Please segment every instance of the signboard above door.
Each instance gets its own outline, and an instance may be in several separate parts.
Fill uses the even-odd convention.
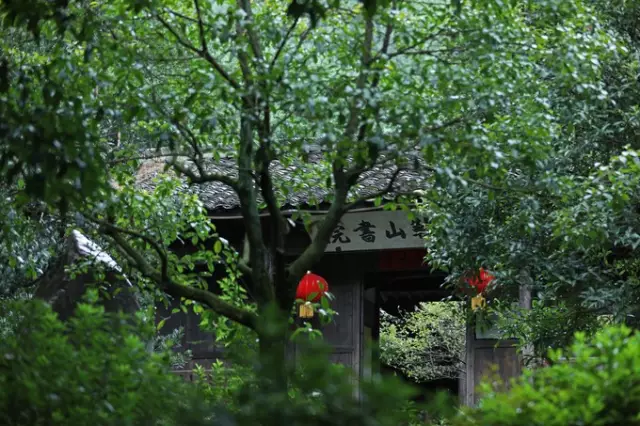
[[[415,248],[424,248],[425,223],[417,219],[410,220],[407,211],[370,211],[346,213],[333,232],[325,252],[364,251]],[[315,238],[315,227],[311,226],[311,235]]]

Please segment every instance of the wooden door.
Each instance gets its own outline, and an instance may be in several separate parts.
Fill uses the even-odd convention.
[[[334,322],[324,327],[322,331],[325,339],[332,347],[331,361],[351,367],[359,378],[361,371],[361,357],[363,333],[364,329],[362,311],[363,302],[362,291],[362,282],[358,280],[346,280],[335,284],[330,288],[335,297],[333,309],[338,312]]]

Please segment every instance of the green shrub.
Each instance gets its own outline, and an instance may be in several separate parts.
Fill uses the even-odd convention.
[[[89,303],[79,305],[74,316],[67,322],[61,322],[45,303],[38,301],[10,302],[0,306],[0,317],[11,314],[14,319],[11,329],[0,343],[0,425],[124,426],[145,425],[171,426],[176,425],[285,426],[353,426],[398,426],[421,424],[416,415],[420,410],[406,410],[406,402],[411,398],[411,390],[398,381],[374,380],[359,384],[360,394],[355,394],[357,380],[346,367],[330,363],[328,359],[330,348],[318,341],[300,345],[296,362],[285,365],[289,379],[287,389],[265,392],[265,377],[272,377],[270,365],[235,365],[225,371],[230,377],[220,377],[222,367],[214,368],[211,376],[194,384],[185,382],[169,372],[170,356],[165,352],[154,353],[150,350],[154,331],[153,326],[121,315],[105,314],[101,307]],[[233,384],[225,389],[222,382]]]
[[[0,425],[63,425],[67,426],[106,425],[175,425],[200,424],[207,414],[195,392],[196,388],[188,386],[168,371],[166,355],[150,353],[148,345],[154,330],[123,316],[105,314],[101,308],[90,304],[79,304],[75,316],[66,323],[61,322],[45,303],[38,301],[26,301],[6,304],[0,307],[2,317],[11,313],[17,320],[12,330],[0,343]]]
[[[396,379],[376,379],[359,382],[347,367],[330,363],[328,357],[330,348],[316,339],[300,344],[297,349],[296,364],[288,364],[289,374],[288,392],[264,392],[262,368],[257,369],[256,377],[241,388],[234,399],[238,409],[234,414],[235,425],[242,426],[264,425],[275,426],[285,425],[290,426],[398,426],[409,425],[412,417],[404,408],[414,391]],[[355,384],[359,390],[357,394]]]
[[[584,426],[625,426],[640,425],[640,334],[622,326],[604,328],[589,340],[583,333],[578,333],[574,344],[566,351],[553,351],[550,355],[553,364],[549,367],[526,372],[522,377],[512,383],[510,391],[501,393],[493,390],[498,388],[497,383],[486,383],[481,386],[482,400],[477,408],[466,410],[452,422],[455,426],[522,426],[526,425],[563,426],[579,425]]]

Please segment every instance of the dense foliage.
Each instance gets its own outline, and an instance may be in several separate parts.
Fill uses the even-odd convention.
[[[475,425],[497,426],[540,425],[548,426],[583,425],[588,426],[633,425],[639,424],[638,414],[639,392],[637,378],[640,366],[640,335],[624,326],[604,328],[591,338],[586,338],[584,334],[579,334],[574,344],[565,351],[558,350],[551,353],[552,366],[528,372],[514,383],[508,393],[494,392],[490,382],[482,386],[483,398],[477,409],[468,410],[453,421],[452,425],[467,426]]]
[[[591,330],[596,317],[608,313],[617,321],[631,322],[638,309],[638,186],[640,167],[637,142],[638,116],[638,8],[633,2],[581,0],[439,2],[387,1],[114,0],[110,1],[0,1],[0,173],[2,197],[0,231],[1,292],[8,297],[28,297],[30,285],[44,267],[64,231],[74,225],[104,243],[144,293],[164,300],[168,295],[202,316],[202,326],[224,337],[235,335],[237,324],[259,342],[261,357],[248,379],[234,381],[231,392],[218,392],[201,382],[201,399],[236,402],[228,412],[208,412],[231,424],[399,424],[394,408],[406,395],[398,388],[386,389],[374,383],[359,383],[360,402],[339,366],[328,366],[313,346],[311,362],[292,370],[283,359],[296,283],[320,259],[342,214],[370,200],[380,205],[387,195],[405,207],[414,198],[395,186],[399,173],[410,169],[426,179],[418,208],[431,221],[426,241],[432,266],[449,269],[451,284],[467,271],[483,265],[498,277],[490,291],[510,302],[520,284],[535,289],[539,301],[518,330],[542,356],[548,346],[564,345],[575,329]],[[202,413],[126,323],[106,321],[92,305],[82,305],[71,324],[62,324],[41,306],[29,312],[15,304],[5,304],[1,395],[8,422],[38,424],[134,424],[196,420]],[[601,333],[594,352],[582,341],[575,348],[585,360],[576,368],[560,364],[540,373],[540,388],[523,382],[511,396],[492,396],[477,413],[480,422],[518,422],[514,414],[526,409],[531,419],[565,420],[633,423],[626,413],[633,401],[634,340],[625,329]],[[229,189],[238,200],[246,234],[246,247],[232,247],[218,234],[198,193],[200,184],[215,184]],[[297,258],[285,263],[288,233],[307,219],[302,209],[289,216],[288,194],[313,188],[324,191],[305,198],[305,209],[330,204],[309,245]],[[585,391],[597,375],[620,387],[601,385],[603,399],[618,397],[621,409],[608,412]],[[361,197],[363,176],[381,169],[390,171],[387,185]],[[151,157],[168,166],[145,190],[137,179]],[[543,392],[546,381],[560,391],[550,401],[566,404],[555,418]],[[603,370],[585,354],[605,355],[622,367]],[[189,241],[196,250],[180,254],[169,247],[177,241]],[[571,375],[580,379],[580,399],[568,395]],[[271,170],[276,163],[290,167],[290,173],[280,180]],[[223,277],[213,292],[207,281],[219,271]],[[548,321],[558,313],[576,321]],[[233,167],[223,173],[215,166],[224,161]],[[504,401],[504,410],[491,402]]]
[[[368,425],[390,425],[407,424],[411,419],[403,409],[407,400],[412,396],[413,391],[395,380],[368,381],[360,383],[356,391],[354,387],[356,378],[346,366],[327,363],[329,349],[316,340],[302,346],[297,365],[291,371],[290,394],[268,393],[260,391],[265,387],[259,383],[266,377],[260,374],[237,394],[235,402],[237,411],[236,418],[239,425],[261,424],[266,425]]]
[[[208,414],[198,397],[175,376],[168,373],[168,366],[162,355],[149,353],[147,341],[152,335],[151,330],[132,323],[130,318],[108,316],[92,304],[80,305],[74,318],[64,325],[43,302],[29,301],[2,305],[2,316],[11,315],[15,320],[12,331],[0,341],[0,389],[1,423],[8,425],[150,425],[201,424]]]
[[[518,298],[518,286],[530,288],[538,300],[532,313],[521,312],[511,317],[525,316],[532,321],[521,321],[522,329],[510,331],[534,344],[538,355],[544,356],[549,346],[561,347],[567,344],[576,330],[594,331],[599,316],[609,315],[617,322],[636,324],[640,299],[637,282],[638,215],[637,172],[638,126],[640,93],[638,89],[639,61],[638,39],[633,25],[638,19],[638,9],[634,2],[594,2],[593,16],[618,43],[618,48],[609,50],[610,55],[582,56],[584,61],[597,65],[597,76],[588,86],[596,92],[590,93],[579,85],[568,89],[554,71],[539,85],[546,92],[553,128],[534,170],[515,163],[508,164],[503,181],[467,181],[468,185],[437,189],[438,197],[428,195],[423,201],[423,212],[431,221],[427,243],[432,264],[450,270],[450,284],[455,284],[460,276],[482,265],[498,277],[488,291],[491,296],[503,300],[503,309]]]
[[[3,219],[0,223],[0,233],[3,237],[0,246],[0,299],[19,297],[27,297],[33,290],[35,280],[40,276],[54,257],[61,249],[61,240],[60,236],[62,227],[57,216],[51,214],[39,203],[33,203],[19,207],[15,204],[15,198],[20,188],[8,188],[0,186],[0,215]]]
[[[212,316],[221,315],[261,333],[259,317],[271,303],[288,314],[298,278],[320,258],[342,213],[364,201],[356,196],[362,176],[378,166],[392,171],[387,187],[364,198],[373,199],[391,192],[400,169],[412,169],[430,179],[432,202],[448,196],[439,192],[484,179],[500,182],[510,179],[512,170],[532,171],[546,159],[558,134],[558,114],[553,108],[556,93],[572,93],[575,87],[584,102],[595,102],[605,93],[598,81],[603,72],[601,64],[618,54],[618,46],[589,4],[581,2],[405,2],[311,2],[303,7],[283,1],[255,2],[194,2],[120,0],[106,3],[71,1],[43,8],[26,8],[22,3],[4,2],[2,11],[6,12],[0,110],[2,115],[0,167],[4,179],[21,184],[21,196],[42,199],[64,216],[74,210],[77,224],[107,236],[125,263],[137,270],[145,283],[172,296],[193,301]],[[247,234],[247,248],[242,259],[224,245],[206,222],[203,208],[184,186],[168,179],[158,183],[154,192],[141,191],[131,176],[140,165],[134,158],[165,155],[171,169],[190,184],[215,183],[228,187],[238,196]],[[281,210],[288,192],[311,187],[326,188],[324,200],[309,198],[308,204],[332,203],[307,250],[288,266],[282,258],[290,225]],[[220,296],[204,289],[203,280],[220,261],[229,269],[231,282],[243,273],[242,293]],[[181,259],[166,248],[179,237],[198,246],[199,251]],[[270,173],[272,164],[295,165],[301,159],[305,160],[280,181]],[[235,168],[229,173],[218,173],[208,165],[226,158]],[[273,219],[266,225],[260,221],[259,212],[267,210]],[[208,273],[195,272],[195,265],[207,264]],[[283,236],[267,244],[264,234]],[[151,146],[164,149],[153,155],[144,149]],[[39,44],[30,41],[31,33],[38,35]],[[248,294],[257,307],[247,306]]]
[[[403,312],[399,319],[381,311],[380,340],[380,361],[386,365],[397,369],[409,378],[416,382],[421,383],[439,379],[458,379],[464,369],[466,317],[461,304],[456,302],[434,302],[420,304],[414,311]]]
[[[218,375],[213,382],[202,381],[197,385],[183,383],[178,376],[169,373],[170,357],[166,350],[150,351],[149,344],[153,329],[134,319],[116,315],[108,315],[91,303],[80,304],[75,315],[68,323],[62,323],[44,302],[25,301],[2,305],[3,318],[10,314],[14,319],[12,330],[0,342],[0,419],[3,425],[192,425],[223,424],[246,426],[258,424],[267,425],[390,425],[406,424],[410,417],[400,408],[412,392],[396,382],[373,382],[361,387],[361,399],[354,393],[353,382],[344,379],[350,376],[344,367],[327,364],[328,349],[316,341],[304,348],[297,365],[290,365],[292,378],[289,388],[293,397],[278,392],[264,393],[261,381],[269,380],[268,365],[245,371],[245,376],[231,378],[240,381],[222,390]],[[95,301],[96,293],[88,295]]]

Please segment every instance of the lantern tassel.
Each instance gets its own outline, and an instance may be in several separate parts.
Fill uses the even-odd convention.
[[[471,306],[473,311],[475,311],[478,309],[482,309],[486,307],[486,300],[482,294],[478,294],[478,295],[472,298],[471,301]]]
[[[314,312],[313,305],[306,303],[304,303],[299,305],[299,317],[302,318],[311,318],[314,316]]]

